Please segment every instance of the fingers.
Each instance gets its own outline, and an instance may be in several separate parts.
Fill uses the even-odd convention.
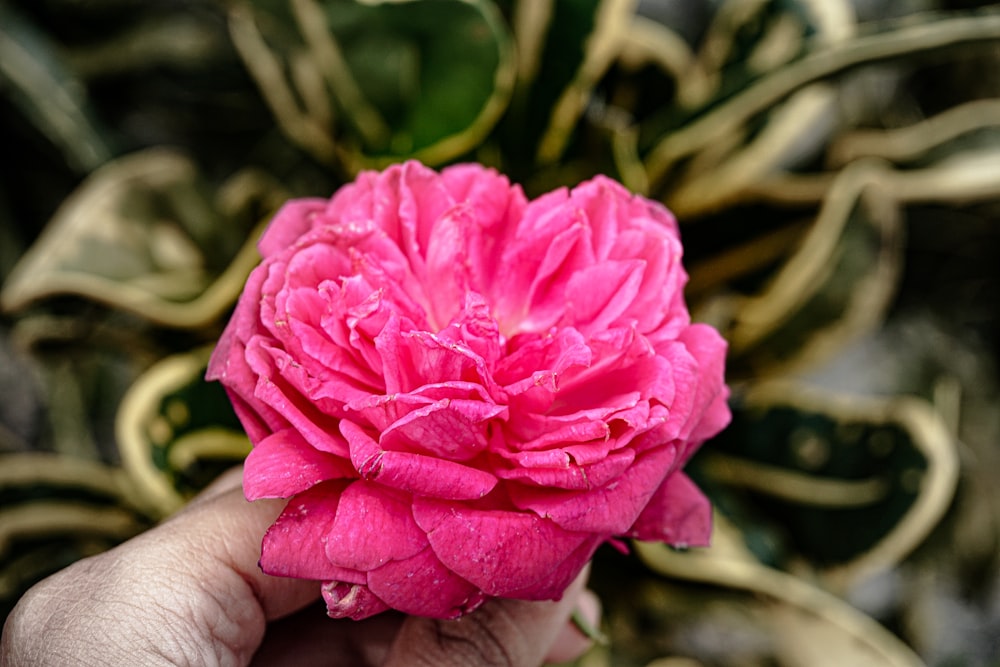
[[[555,642],[546,657],[546,663],[560,663],[569,662],[578,658],[591,648],[594,642],[591,636],[586,636],[573,620],[563,626]],[[586,589],[581,592],[573,613],[581,616],[583,621],[590,628],[596,629],[600,627],[601,605],[598,597],[593,591]]]
[[[588,572],[584,571],[568,589],[561,600],[556,602],[534,602],[504,599],[491,600],[474,612],[457,620],[449,621],[421,618],[407,618],[389,652],[385,667],[465,667],[473,664],[479,667],[538,667],[551,652],[580,600]],[[558,648],[565,653],[585,648],[590,642],[575,643],[570,639],[566,645]]]
[[[210,595],[225,595],[221,582],[235,574],[242,580],[241,594],[250,593],[268,621],[280,618],[303,607],[320,595],[316,582],[275,577],[263,574],[258,566],[261,538],[283,509],[285,500],[261,500],[250,503],[243,498],[238,469],[222,476],[179,513],[157,528],[139,537],[151,540],[149,547],[168,552],[186,551],[184,559],[188,581],[200,583]]]
[[[373,667],[383,664],[388,650],[405,618],[401,614],[386,612],[360,621],[334,620],[327,616],[325,603],[319,602],[269,625],[264,641],[251,662],[251,667]]]

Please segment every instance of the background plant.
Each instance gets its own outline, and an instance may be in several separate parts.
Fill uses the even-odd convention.
[[[107,548],[168,515],[249,447],[219,388],[200,381],[207,355],[256,256],[252,243],[269,214],[289,196],[327,195],[358,170],[416,157],[434,166],[471,159],[500,168],[534,194],[604,172],[667,204],[682,221],[693,311],[730,341],[734,424],[693,461],[690,470],[718,507],[715,547],[684,553],[637,544],[631,557],[599,552],[592,581],[606,602],[608,643],[580,661],[585,665],[748,664],[993,664],[1000,620],[996,554],[998,542],[996,371],[997,202],[1000,197],[1000,10],[989,3],[922,0],[415,0],[387,2],[344,0],[7,0],[0,4],[0,135],[4,148],[0,199],[0,596],[8,608],[33,581],[79,557]]]

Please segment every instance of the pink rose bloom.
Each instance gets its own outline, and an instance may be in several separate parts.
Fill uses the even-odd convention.
[[[245,463],[244,487],[247,498],[290,498],[288,506],[263,538],[261,568],[274,575],[320,580],[330,616],[360,619],[390,608],[443,619],[463,615],[491,597],[557,599],[603,542],[628,537],[686,545],[706,545],[711,527],[709,502],[680,470],[699,445],[730,421],[724,377],[725,342],[713,328],[691,323],[681,292],[686,281],[677,226],[668,210],[602,177],[528,201],[520,188],[493,171],[471,163],[436,172],[411,161],[380,173],[365,172],[331,198],[292,200],[278,212],[258,245],[264,259],[251,276],[209,365],[208,377],[223,382],[254,446]]]

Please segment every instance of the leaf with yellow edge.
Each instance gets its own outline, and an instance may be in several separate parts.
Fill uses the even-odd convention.
[[[716,521],[713,547],[679,553],[662,544],[637,543],[636,551],[641,560],[656,572],[668,578],[700,583],[752,594],[753,598],[744,600],[740,606],[753,625],[762,625],[768,641],[759,651],[771,654],[770,658],[780,664],[832,667],[869,664],[890,667],[917,667],[924,664],[912,650],[883,627],[839,598],[797,577],[760,564],[741,549],[735,530],[721,518]]]
[[[719,298],[727,300],[728,316],[715,322],[730,340],[734,373],[773,373],[814,363],[829,356],[847,342],[880,322],[895,290],[901,267],[902,245],[899,212],[895,201],[880,185],[887,171],[880,162],[859,161],[842,171],[826,195],[822,209],[795,250],[757,293],[746,296],[727,294]]]
[[[895,23],[881,24],[814,49],[737,89],[714,105],[697,109],[697,114],[679,118],[676,110],[668,110],[661,119],[644,122],[642,147],[648,174],[654,193],[666,191],[678,166],[704,150],[708,150],[722,137],[727,137],[739,132],[797,90],[814,83],[834,77],[850,69],[873,63],[923,54],[939,54],[976,44],[988,44],[1000,37],[1000,15],[995,12],[980,12],[975,14],[910,16]]]
[[[7,311],[22,310],[34,302],[61,295],[77,296],[131,312],[156,323],[183,328],[197,328],[218,319],[234,301],[252,267],[259,261],[252,230],[285,199],[283,191],[266,177],[242,171],[225,183],[214,198],[209,196],[194,161],[179,152],[157,148],[122,157],[99,168],[65,201],[41,236],[17,264],[0,292],[0,306]]]
[[[743,530],[752,544],[768,547],[757,551],[766,562],[783,566],[806,559],[831,586],[843,587],[897,565],[929,535],[952,501],[958,478],[957,446],[945,423],[931,405],[915,397],[876,398],[838,393],[799,383],[774,381],[757,384],[736,395],[733,424],[693,459],[688,470]]]
[[[286,135],[323,162],[340,164],[350,172],[412,158],[431,164],[441,164],[473,150],[484,140],[506,109],[518,74],[510,36],[496,5],[486,0],[292,0],[269,12],[258,3],[237,3],[230,14],[230,29],[238,51]]]
[[[250,445],[221,385],[204,381],[205,370],[211,349],[207,347],[192,352],[171,356],[151,367],[129,390],[122,400],[116,422],[116,431],[124,468],[136,489],[137,495],[153,513],[164,516],[178,509],[191,497],[226,469],[240,463],[250,451]]]

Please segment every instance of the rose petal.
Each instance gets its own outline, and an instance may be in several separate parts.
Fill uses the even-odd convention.
[[[702,546],[709,546],[712,529],[712,514],[710,502],[691,480],[682,472],[675,472],[662,483],[646,507],[626,534],[627,536],[650,541],[662,541],[677,547]]]
[[[337,435],[336,425],[338,420],[332,416],[319,411],[316,406],[307,400],[281,377],[279,362],[284,366],[294,363],[282,351],[263,342],[259,342],[253,347],[248,348],[247,357],[249,364],[259,374],[254,394],[256,399],[272,407],[289,424],[298,430],[309,444],[318,449],[347,458],[349,453],[342,438]]]
[[[635,457],[634,450],[624,449],[610,453],[601,460],[585,466],[573,461],[573,456],[569,454],[566,465],[558,468],[548,467],[529,468],[525,467],[516,467],[511,469],[499,468],[496,472],[497,476],[507,480],[532,484],[539,487],[554,489],[563,489],[581,491],[602,487],[620,476],[631,464]]]
[[[678,337],[698,363],[698,380],[694,387],[689,386],[688,391],[694,395],[689,419],[680,433],[680,437],[700,442],[717,434],[732,418],[726,403],[729,393],[728,387],[724,383],[724,365],[727,343],[715,329],[703,324],[694,324]]]
[[[441,178],[456,202],[462,202],[467,206],[475,223],[467,237],[468,273],[471,287],[481,294],[489,296],[491,302],[495,304],[498,291],[505,291],[510,287],[500,279],[503,252],[508,240],[513,236],[515,227],[522,217],[527,201],[520,187],[511,184],[507,178],[490,169],[483,169],[480,165],[464,164],[449,167],[442,171]],[[506,319],[498,310],[500,320]]]
[[[418,524],[426,533],[432,549],[444,566],[490,595],[503,596],[512,591],[524,591],[553,572],[572,553],[592,536],[568,531],[534,514],[497,510],[481,510],[423,498],[415,498],[413,508],[414,516]]]
[[[445,398],[414,410],[399,419],[383,431],[381,441],[388,450],[416,449],[451,460],[463,461],[475,457],[487,447],[486,423],[507,413],[507,407],[481,401]]]
[[[391,608],[363,584],[338,581],[327,581],[321,587],[322,595],[327,606],[327,613],[332,618],[349,618],[356,621],[364,619],[385,611]]]
[[[244,493],[249,501],[264,498],[288,498],[324,481],[355,476],[354,471],[343,459],[318,450],[307,443],[295,429],[283,429],[266,437],[256,444],[246,459],[244,469]]]
[[[524,590],[510,591],[504,595],[509,598],[532,600],[556,600],[561,599],[564,592],[583,569],[590,560],[596,550],[603,541],[601,537],[596,536],[583,542],[549,573]]]
[[[466,293],[470,286],[468,253],[469,237],[477,221],[469,207],[460,205],[452,208],[434,223],[428,242],[426,257],[426,269],[429,275],[434,276],[434,298],[429,306],[433,330],[442,329],[455,317],[465,298]]]
[[[326,543],[326,555],[332,563],[341,567],[356,570],[369,571],[390,561],[409,558],[427,546],[427,539],[415,522],[409,506],[407,497],[399,492],[360,479],[348,485],[341,494],[333,524]]]
[[[635,521],[665,476],[669,473],[676,458],[676,449],[671,446],[662,446],[652,450],[640,457],[618,478],[604,486],[588,492],[564,491],[536,488],[522,485],[510,486],[509,491],[513,504],[523,510],[529,510],[553,522],[568,531],[582,531],[607,535],[619,535],[624,533]]]
[[[532,465],[533,455],[528,452],[539,452],[543,460],[553,448],[559,450],[561,446],[592,441],[596,439],[605,440],[610,437],[610,427],[604,419],[583,416],[577,421],[564,425],[552,420],[545,420],[543,416],[524,415],[519,419],[511,419],[510,432],[520,439],[528,434],[542,432],[537,438],[516,443],[519,450],[510,454],[500,450],[500,454],[506,458],[514,458],[524,465]],[[546,432],[542,429],[547,423],[551,431]]]
[[[628,310],[637,294],[642,281],[646,262],[634,260],[608,261],[576,271],[567,283],[565,297],[568,322],[584,333],[607,329],[624,313]]]
[[[291,246],[316,224],[316,220],[328,205],[328,201],[320,198],[304,198],[287,201],[277,212],[272,219],[257,245],[262,257],[267,258],[281,253]]]
[[[490,473],[443,459],[406,452],[383,450],[361,427],[346,419],[340,423],[341,431],[350,444],[352,461],[357,471],[363,478],[385,486],[416,494],[454,500],[474,499],[483,497],[493,489],[497,482],[496,477]]]
[[[486,598],[477,587],[448,570],[429,547],[409,559],[390,562],[368,573],[368,585],[371,591],[392,608],[408,614],[445,619],[459,617],[481,605]]]
[[[334,521],[342,492],[349,484],[345,481],[334,481],[320,484],[292,499],[272,526],[268,529],[263,539],[260,566],[265,573],[280,576],[310,579],[340,579],[363,581],[364,574],[350,571],[331,563],[326,554],[326,542],[335,529]]]

